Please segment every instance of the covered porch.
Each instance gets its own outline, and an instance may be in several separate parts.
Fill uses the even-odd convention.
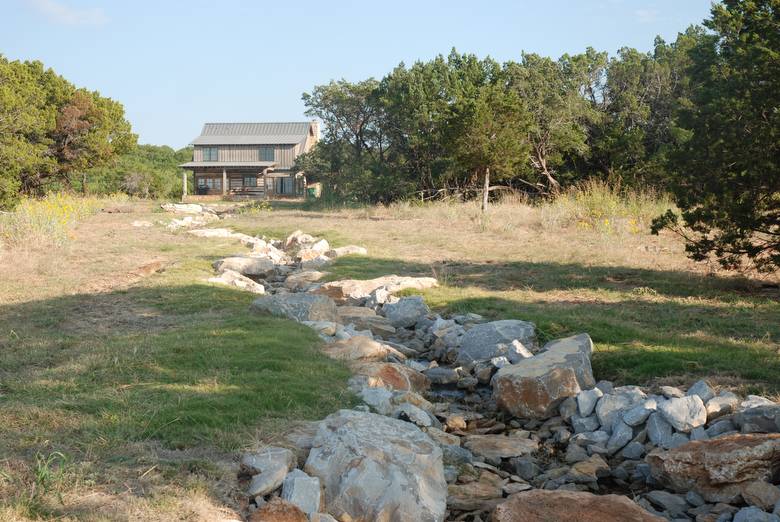
[[[305,187],[305,178],[301,172],[295,173],[288,171],[274,171],[275,162],[251,162],[251,164],[215,164],[208,162],[189,162],[180,166],[193,172],[194,187],[187,187],[187,175],[183,174],[183,196],[190,194],[200,196],[221,196],[226,198],[245,199],[265,199],[275,197],[295,197],[303,194]]]

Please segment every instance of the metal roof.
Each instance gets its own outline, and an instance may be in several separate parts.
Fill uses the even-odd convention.
[[[205,123],[201,135],[192,141],[192,145],[202,145],[239,144],[243,145],[268,144],[294,144],[302,142],[307,138],[311,124],[311,122],[257,122],[253,123]]]
[[[273,161],[254,161],[250,162],[230,161],[226,162],[212,161],[191,161],[178,166],[182,168],[205,167],[215,167],[219,168],[232,167],[271,167],[276,165],[277,163]]]

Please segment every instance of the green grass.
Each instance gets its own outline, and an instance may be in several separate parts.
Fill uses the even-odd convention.
[[[67,487],[86,486],[95,482],[120,492],[152,466],[167,484],[188,484],[188,477],[209,475],[202,465],[138,458],[138,446],[160,447],[161,451],[198,449],[214,455],[250,447],[260,439],[272,439],[296,421],[318,419],[354,402],[346,387],[349,370],[318,352],[320,340],[311,329],[291,321],[250,313],[251,294],[221,286],[204,283],[216,250],[235,251],[235,244],[220,247],[209,244],[201,257],[185,258],[162,274],[154,275],[127,290],[65,296],[0,306],[0,407],[3,412],[0,437],[0,520],[9,505],[29,518],[58,516],[62,507],[53,495],[41,498],[41,486],[36,486],[35,455],[61,455],[72,464]],[[190,254],[190,247],[171,247],[183,254]]]
[[[416,275],[436,274],[445,285],[422,292],[430,306],[441,312],[478,313],[493,319],[516,318],[536,322],[543,341],[582,332],[590,333],[596,345],[593,363],[597,377],[625,384],[645,383],[651,380],[669,378],[689,382],[698,376],[736,382],[748,391],[780,393],[780,358],[775,340],[780,337],[780,302],[755,294],[746,280],[698,276],[690,273],[619,267],[596,267],[573,263],[508,262],[504,263],[410,263],[402,260],[352,256],[340,259],[329,268],[331,280],[343,278],[370,278],[389,273]]]

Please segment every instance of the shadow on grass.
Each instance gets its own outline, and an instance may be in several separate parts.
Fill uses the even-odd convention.
[[[326,268],[331,273],[330,280],[346,278],[367,279],[391,273],[402,275],[435,275],[442,283],[454,286],[471,286],[493,291],[528,290],[538,292],[581,290],[631,292],[639,295],[654,295],[670,297],[703,297],[728,302],[745,297],[756,297],[763,301],[771,301],[759,295],[759,286],[756,282],[740,277],[711,276],[682,271],[656,270],[616,266],[591,266],[575,263],[531,262],[524,261],[484,263],[441,261],[430,264],[367,256],[344,256]]]
[[[777,343],[780,333],[780,302],[756,294],[750,282],[746,280],[710,277],[683,272],[613,267],[593,267],[575,264],[517,262],[505,263],[437,263],[432,265],[371,257],[349,256],[339,259],[328,268],[331,280],[346,278],[366,279],[392,273],[403,275],[435,275],[444,285],[423,292],[429,305],[441,311],[480,313],[492,319],[516,318],[534,321],[546,340],[584,331],[590,333],[599,347],[593,363],[599,377],[634,383],[675,375],[729,376],[753,382],[759,388],[780,391],[780,348]]]
[[[593,362],[596,378],[611,379],[626,384],[644,383],[651,379],[688,375],[729,378],[747,381],[757,390],[780,393],[780,355],[777,344],[768,340],[780,336],[780,329],[774,319],[777,313],[755,316],[748,310],[735,310],[731,316],[723,316],[722,311],[672,302],[623,301],[596,305],[589,303],[561,303],[494,297],[448,297],[446,289],[434,289],[426,292],[429,302],[453,311],[478,313],[494,318],[517,318],[532,321],[539,327],[543,341],[583,332],[590,333],[596,346]]]
[[[72,296],[0,307],[0,400],[6,421],[0,431],[7,444],[21,444],[25,440],[57,440],[86,446],[97,440],[109,445],[132,441],[158,440],[167,447],[178,448],[206,444],[229,450],[251,443],[257,430],[268,430],[285,421],[320,418],[353,401],[345,387],[349,370],[317,352],[318,338],[310,329],[290,321],[249,313],[251,297],[244,292],[208,285],[157,286],[104,294]]]

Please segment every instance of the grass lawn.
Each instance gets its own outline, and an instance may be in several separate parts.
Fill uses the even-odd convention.
[[[777,279],[761,281],[722,272],[712,266],[693,263],[685,257],[682,243],[670,233],[652,237],[642,223],[632,225],[630,232],[622,228],[595,229],[549,223],[544,210],[516,204],[495,205],[486,219],[481,219],[475,205],[396,206],[323,212],[305,211],[284,203],[259,221],[240,218],[236,224],[245,231],[259,233],[299,228],[323,235],[337,245],[355,243],[369,247],[368,257],[344,257],[328,268],[331,279],[374,277],[391,273],[434,275],[443,283],[440,287],[422,292],[430,306],[440,311],[475,312],[494,319],[513,318],[535,321],[544,340],[588,331],[597,346],[593,361],[596,377],[626,384],[657,382],[686,385],[700,377],[708,377],[713,382],[745,392],[780,394],[780,293],[762,283],[777,283]]]
[[[33,300],[12,292],[18,282],[5,288],[15,302],[0,305],[0,520],[51,518],[79,520],[218,520],[221,508],[237,506],[235,473],[231,465],[238,451],[274,438],[297,421],[321,418],[352,401],[345,388],[348,370],[317,353],[318,338],[310,329],[285,320],[250,314],[251,294],[202,282],[212,273],[210,263],[220,255],[242,250],[235,242],[172,235],[159,229],[134,229],[127,226],[133,214],[112,216],[98,215],[85,221],[76,232],[75,251],[58,253],[81,268],[68,266],[57,272],[75,286],[55,296],[45,283],[50,277],[39,271],[26,280]],[[162,257],[167,268],[117,288],[109,288],[110,272],[98,291],[82,291],[81,271],[107,270],[92,258],[101,247],[116,250],[111,261],[116,281],[123,281],[122,263],[137,263],[142,249],[149,259]],[[97,234],[115,238],[118,229],[126,242],[94,241]],[[28,259],[49,254],[26,252]]]
[[[127,204],[132,213],[97,214],[82,221],[62,248],[39,246],[0,254],[3,269],[0,303],[0,520],[221,520],[241,505],[234,467],[238,453],[264,441],[280,441],[280,434],[300,420],[321,418],[354,400],[346,391],[347,370],[317,353],[318,339],[309,329],[288,321],[249,314],[250,294],[205,283],[215,259],[245,249],[232,241],[169,233],[159,226],[133,228],[131,221],[168,218],[146,203]],[[690,383],[701,376],[742,392],[780,393],[780,294],[756,280],[732,275],[685,259],[681,243],[671,235],[650,236],[641,220],[615,227],[613,218],[598,227],[549,215],[549,210],[516,204],[493,205],[487,218],[480,217],[475,205],[404,205],[346,210],[311,210],[294,203],[276,203],[272,211],[249,212],[211,225],[281,238],[297,228],[326,238],[334,245],[358,244],[369,248],[369,257],[347,256],[329,267],[330,278],[369,278],[390,273],[437,276],[442,286],[422,292],[436,311],[476,312],[492,318],[517,318],[535,321],[544,340],[585,331],[596,341],[595,376],[621,383]]]

